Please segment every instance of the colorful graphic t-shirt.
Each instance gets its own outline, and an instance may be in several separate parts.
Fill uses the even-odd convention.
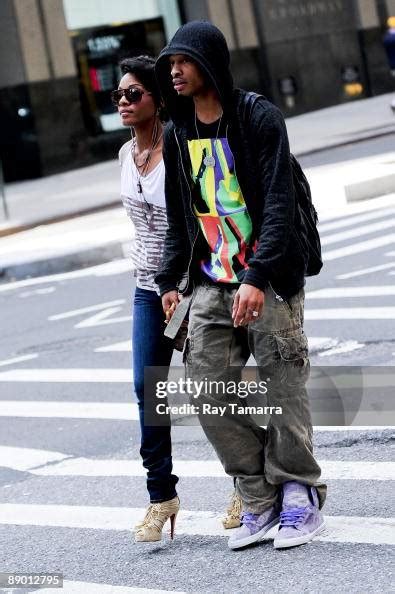
[[[225,126],[222,122],[217,139],[218,121],[211,124],[204,124],[198,121],[199,140],[194,126],[190,126],[188,145],[193,179],[200,189],[195,195],[193,207],[203,234],[210,248],[210,258],[201,262],[201,271],[214,282],[229,283],[241,283],[248,266],[246,262],[251,254],[249,246],[252,232],[252,224],[241,189],[237,180],[233,155],[228,143]],[[204,164],[204,158],[211,155],[215,160],[215,166]]]

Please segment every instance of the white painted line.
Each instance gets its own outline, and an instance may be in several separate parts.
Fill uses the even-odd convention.
[[[78,309],[65,312],[48,317],[48,321],[55,321],[69,318],[82,315],[94,311],[102,310],[108,308],[115,306],[123,305],[125,302],[124,298],[123,299],[115,300],[110,302],[106,302]]]
[[[38,358],[38,354],[26,354],[28,355],[24,355],[1,361],[0,362],[0,366],[5,366],[13,364],[15,364]]]
[[[391,252],[387,252],[386,251],[385,256],[390,257],[395,257],[395,251],[389,251]]]
[[[314,426],[314,432],[340,432],[361,431],[370,432],[374,431],[395,430],[395,426],[387,425],[386,426],[382,425],[371,426],[367,425],[337,426],[325,426]]]
[[[334,339],[330,337],[310,337],[309,335],[308,340],[309,350],[322,350],[334,347],[339,343],[338,339]]]
[[[0,417],[48,418],[71,418],[92,419],[123,420],[134,421],[139,419],[137,404],[133,402],[129,403],[78,402],[26,401],[4,401],[0,400]]]
[[[48,288],[37,289],[29,291],[24,292],[20,294],[19,293],[19,298],[26,298],[32,296],[40,295],[45,294],[49,294],[55,292],[56,288],[54,287],[46,287]]]
[[[101,368],[75,368],[67,369],[49,368],[47,369],[14,369],[0,372],[0,382],[31,382],[54,383],[132,383],[133,374],[131,369]]]
[[[368,268],[362,269],[352,272],[339,275],[334,278],[341,280],[352,278],[384,270],[389,269],[395,267],[395,262],[390,262],[392,263],[388,263]]]
[[[117,323],[121,323],[132,320],[131,315],[114,318],[115,317],[109,317],[118,312],[122,310],[122,307],[113,307],[100,312],[78,323],[73,327],[78,328],[83,328],[99,326]]]
[[[108,584],[77,581],[63,580],[63,590],[64,594],[186,594],[185,592],[172,590],[172,591],[157,589],[158,588],[152,589],[124,586],[116,586]],[[54,588],[42,589],[41,588],[37,591],[41,594],[54,594]]]
[[[352,255],[372,250],[386,245],[390,245],[395,243],[395,234],[390,234],[382,237],[376,238],[366,241],[356,243],[323,253],[323,261],[330,261]]]
[[[55,451],[30,448],[4,446],[0,446],[0,465],[9,468],[20,471],[24,471],[31,470],[36,467],[50,463],[63,461],[69,457],[67,454]]]
[[[130,531],[134,524],[141,520],[145,513],[145,508],[137,508],[93,506],[43,505],[15,504],[0,504],[0,525],[37,526],[45,526],[99,530]],[[377,544],[395,545],[395,519],[370,516],[325,516],[327,527],[327,533],[315,538],[315,540],[326,542]],[[206,511],[195,511],[181,509],[178,515],[175,530],[176,534],[183,534],[195,536],[229,536],[229,530],[225,531],[221,524],[221,515]],[[275,534],[276,528],[269,534]]]
[[[0,400],[0,417],[43,418],[68,418],[118,420],[137,421],[139,418],[137,404],[133,402],[129,403],[78,402],[25,401],[5,401]],[[359,425],[355,424],[350,426],[321,426],[323,425],[314,426],[314,431],[346,432],[353,431],[382,431],[386,429],[395,429],[395,426],[389,425]],[[177,426],[174,426],[173,431],[179,430]]]
[[[363,348],[365,344],[354,340],[350,340],[339,344],[339,345],[324,352],[319,353],[319,357],[325,357],[344,353],[351,352]]]
[[[129,351],[129,353],[132,349],[132,344],[131,340],[127,340],[127,341],[120,342],[105,346],[94,349],[94,352],[125,352]]]
[[[360,319],[380,319],[384,320],[388,319],[395,320],[395,307],[375,307],[355,308],[349,307],[351,308],[338,308],[306,309],[305,314],[305,320],[320,320],[325,321],[331,319],[345,320]]]
[[[146,471],[139,460],[125,460],[107,459],[103,460],[88,458],[61,458],[58,463],[36,469],[29,470],[32,474],[40,476],[69,476],[102,477],[139,477],[146,476]],[[344,480],[395,480],[395,462],[351,461],[334,461],[318,460],[322,470],[322,479],[327,480]],[[181,477],[221,477],[225,479],[226,475],[220,462],[216,460],[173,460],[175,474]],[[6,466],[13,468],[10,456]],[[2,453],[2,448],[0,448],[0,456]],[[29,456],[29,449],[26,455]]]
[[[74,271],[39,277],[12,282],[0,285],[0,292],[4,292],[34,285],[56,282],[60,282],[90,276],[95,276],[99,277],[120,274],[132,270],[132,266],[129,259],[120,259],[114,261]]]
[[[383,210],[381,209],[375,212],[370,212],[358,215],[346,217],[339,218],[334,221],[320,224],[319,227],[320,234],[330,231],[354,225],[368,221],[370,221],[381,218],[387,219],[386,218],[395,213],[395,209],[389,209]]]
[[[306,295],[306,299],[325,299],[340,298],[382,296],[391,296],[395,295],[395,285],[369,286],[347,287],[339,287],[319,289],[319,290],[308,292]]]
[[[395,226],[395,219],[391,219],[382,221],[363,226],[359,226],[355,228],[340,232],[330,235],[321,237],[321,245],[324,246],[328,245],[353,238],[358,237],[391,228]]]

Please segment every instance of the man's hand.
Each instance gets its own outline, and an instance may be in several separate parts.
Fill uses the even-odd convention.
[[[162,295],[162,304],[163,310],[166,316],[165,323],[169,322],[179,302],[179,296],[177,290],[173,290],[166,293]]]
[[[261,290],[251,285],[245,284],[241,284],[235,296],[232,311],[232,318],[234,322],[234,327],[247,325],[248,323],[256,321],[262,314],[264,302],[264,292]]]

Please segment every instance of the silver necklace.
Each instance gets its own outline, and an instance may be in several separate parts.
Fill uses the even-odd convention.
[[[208,155],[204,156],[203,162],[206,167],[215,167],[216,163],[215,157],[211,155]],[[200,146],[202,150],[202,157],[205,153],[205,150],[202,145],[197,125],[197,119],[196,108],[195,111],[194,118],[195,128],[196,132]],[[216,147],[216,145],[218,138],[221,123],[223,115],[223,111],[222,113],[219,120],[216,137],[214,143],[214,147]]]

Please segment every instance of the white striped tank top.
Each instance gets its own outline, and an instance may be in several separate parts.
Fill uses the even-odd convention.
[[[135,268],[134,272],[137,287],[149,290],[155,290],[159,295],[159,289],[154,280],[163,252],[163,245],[167,227],[167,222],[164,189],[165,168],[163,158],[158,164],[148,175],[140,178],[142,193],[138,191],[138,179],[137,169],[133,160],[131,151],[132,140],[124,144],[119,152],[119,157],[121,169],[121,195],[122,201],[135,229],[135,236],[131,252],[132,261]]]

